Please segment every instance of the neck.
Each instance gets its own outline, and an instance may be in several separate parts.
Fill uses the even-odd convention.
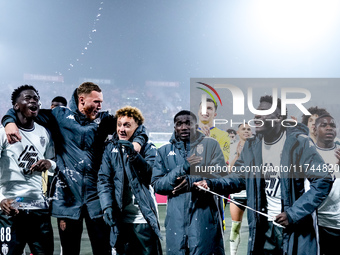
[[[268,143],[271,143],[277,140],[281,135],[284,131],[280,126],[280,129],[276,130],[277,129],[273,129],[269,132],[265,134],[264,135],[264,141]]]
[[[209,128],[213,127],[213,122],[210,122],[204,123],[201,121],[199,121],[199,127],[201,128],[205,126],[208,126]]]
[[[17,116],[19,121],[18,125],[23,128],[28,129],[29,129],[33,128],[34,124],[34,122],[33,118],[28,118],[24,116],[19,112],[18,111]]]
[[[316,143],[318,147],[323,148],[333,148],[334,146],[334,141],[326,142],[328,141],[319,141],[319,139]]]

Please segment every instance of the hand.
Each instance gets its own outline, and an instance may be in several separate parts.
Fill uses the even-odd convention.
[[[192,183],[194,184],[192,185],[199,187],[200,186],[204,188],[209,190],[210,189],[206,181],[207,180],[203,180],[201,181]],[[199,190],[201,190],[200,188]]]
[[[132,143],[128,141],[124,140],[120,140],[119,139],[118,144],[120,147],[124,147],[125,150],[128,156],[134,156],[138,153],[134,150],[134,147]]]
[[[340,149],[336,149],[335,151],[335,155],[337,160],[337,164],[340,165]]]
[[[134,149],[137,153],[140,153],[141,149],[141,145],[140,144],[136,142],[132,142]]]
[[[172,192],[174,195],[178,195],[178,194],[187,192],[188,190],[188,183],[186,177],[187,176],[182,176],[177,178],[177,181],[180,182],[179,185],[176,186]]]
[[[14,123],[8,123],[5,128],[5,130],[8,142],[11,144],[13,144],[17,142],[21,141],[22,138],[19,132],[19,130],[16,124]]]
[[[105,209],[103,218],[104,218],[105,223],[111,227],[114,226],[113,215],[113,209],[111,207],[107,207],[109,208]]]
[[[15,215],[19,213],[18,209],[15,209],[10,205],[15,201],[11,199],[3,199],[0,204],[1,210],[5,212],[5,214],[9,216],[11,215]]]
[[[195,155],[194,153],[192,156],[191,154],[191,156],[187,158],[188,163],[189,161],[190,166],[195,165],[193,164],[197,164],[201,162],[203,158]]]
[[[49,160],[43,159],[45,160],[40,160],[32,165],[30,169],[33,173],[35,171],[40,172],[45,171],[51,168],[51,164]]]
[[[275,217],[275,222],[285,227],[286,227],[290,224],[289,223],[288,217],[286,212],[283,212],[281,213]]]
[[[209,137],[210,135],[210,127],[206,126],[202,126],[201,129],[202,133],[206,136]]]

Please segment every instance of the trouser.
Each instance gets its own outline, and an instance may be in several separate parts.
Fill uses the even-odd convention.
[[[63,255],[76,255],[80,254],[80,250],[81,238],[83,230],[83,218],[85,221],[89,237],[91,243],[92,251],[94,255],[111,255],[111,249],[109,241],[110,232],[110,228],[106,225],[102,217],[91,219],[87,211],[86,207],[83,208],[80,218],[76,220],[64,218],[58,218],[58,227],[62,249]]]
[[[4,212],[0,211],[0,255],[22,255],[25,245],[28,244],[32,253],[42,255],[52,255],[54,250],[53,233],[50,216],[48,210],[19,210],[19,214],[12,216],[7,216]]]
[[[281,255],[282,253],[283,236],[282,232],[282,228],[278,227],[279,226],[274,225],[272,221],[268,221],[267,232],[266,230],[265,237],[265,241],[263,249],[265,255]]]
[[[120,232],[115,246],[117,255],[153,255],[162,254],[160,242],[158,237],[151,228],[149,224],[145,223],[146,224],[137,224],[123,223],[120,228]]]
[[[321,255],[333,255],[339,249],[340,237],[340,229],[329,228],[327,227],[319,226],[320,247]]]

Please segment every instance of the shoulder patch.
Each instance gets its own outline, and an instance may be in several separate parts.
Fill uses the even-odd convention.
[[[75,118],[73,114],[68,115],[66,118],[69,119],[75,120]]]

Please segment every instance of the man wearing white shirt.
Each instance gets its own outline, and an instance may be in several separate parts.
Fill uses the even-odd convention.
[[[331,190],[325,201],[319,206],[317,211],[320,242],[320,250],[322,255],[326,255],[333,254],[338,248],[338,244],[340,240],[340,181],[337,177],[334,182]],[[317,150],[324,160],[327,165],[328,165],[329,171],[339,174],[340,153],[340,143],[335,141],[336,135],[336,123],[333,117],[329,115],[322,115],[315,120],[314,132],[316,140],[316,146]]]
[[[39,102],[40,98],[38,92],[33,86],[27,85],[23,85],[13,91],[12,96],[12,104],[18,119],[19,132],[22,137],[21,143],[9,144],[3,125],[0,128],[0,205],[1,209],[0,214],[0,231],[5,234],[0,237],[1,250],[6,251],[6,254],[21,254],[26,244],[28,244],[33,254],[53,254],[53,235],[49,210],[49,205],[47,199],[43,196],[42,184],[43,180],[41,172],[47,170],[54,171],[56,164],[50,159],[54,157],[54,147],[48,131],[46,129],[34,122],[34,117],[36,117],[40,107]]]

